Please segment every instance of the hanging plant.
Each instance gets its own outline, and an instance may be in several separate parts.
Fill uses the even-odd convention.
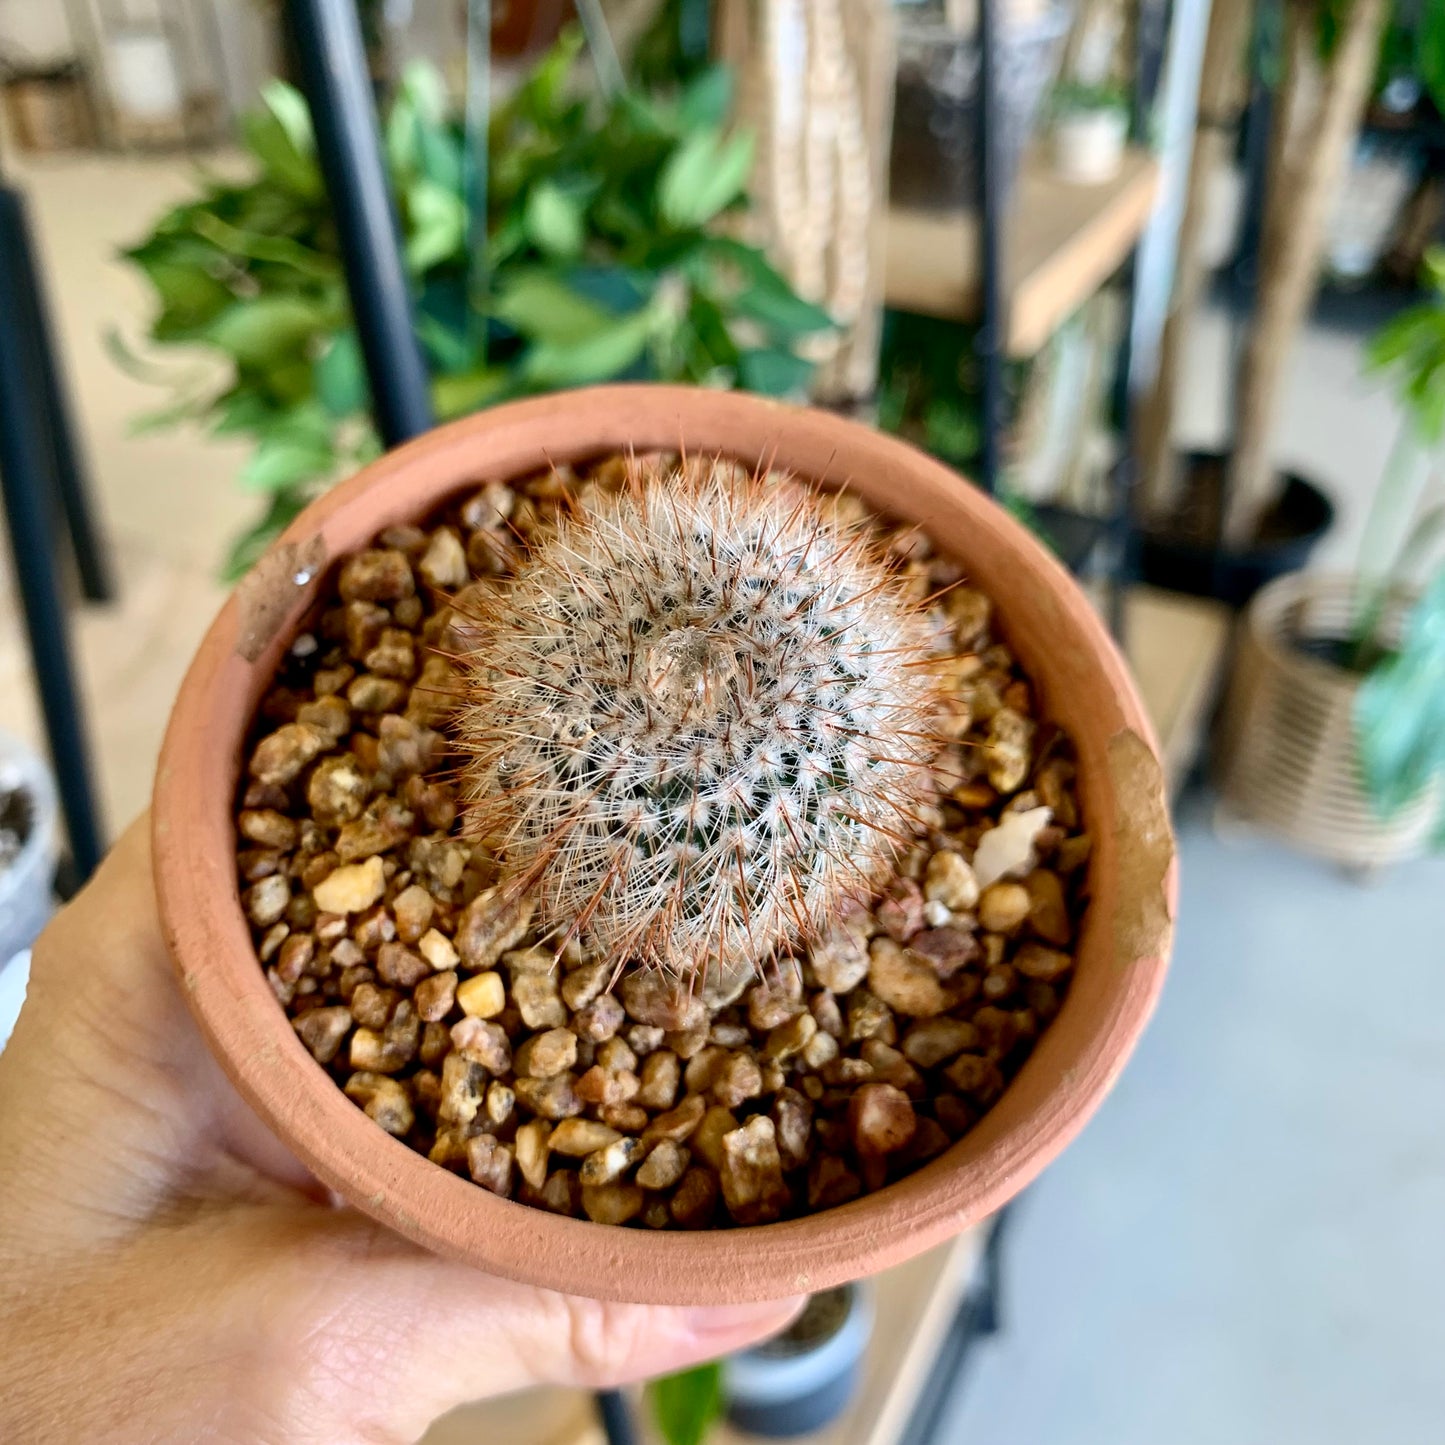
[[[813,370],[797,343],[832,324],[826,312],[800,299],[759,250],[721,232],[720,219],[745,207],[753,154],[751,137],[727,129],[733,87],[725,69],[707,69],[683,88],[623,89],[608,97],[579,97],[574,79],[583,39],[570,29],[490,121],[485,245],[469,256],[464,138],[435,71],[416,65],[404,75],[384,120],[385,150],[437,415],[445,421],[510,397],[618,378],[684,381],[782,395],[803,395]],[[159,305],[146,337],[154,346],[200,348],[224,362],[222,382],[172,378],[170,403],[139,422],[144,429],[193,423],[254,444],[238,483],[262,497],[260,517],[231,549],[225,575],[238,576],[307,502],[380,449],[367,414],[368,388],[307,108],[297,90],[275,81],[242,130],[255,169],[241,182],[206,178],[200,197],[168,211],[148,237],[124,253],[149,281]],[[156,368],[112,335],[112,351],[133,372],[156,380]]]

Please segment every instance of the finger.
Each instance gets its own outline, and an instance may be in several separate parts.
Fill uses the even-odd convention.
[[[315,1190],[314,1181],[247,1109],[209,1054],[180,996],[159,924],[154,894],[147,820],[142,816],[123,834],[85,889],[54,919],[36,944],[27,998],[10,1045],[0,1063],[0,1140],[21,1149],[30,1174],[49,1164],[53,1191],[67,1204],[120,1226],[151,1215],[184,1192],[212,1192],[212,1176],[222,1177],[228,1190],[263,1195],[268,1185]]]
[[[433,1419],[458,1405],[539,1384],[603,1389],[665,1374],[742,1349],[785,1328],[802,1307],[802,1299],[706,1308],[647,1306],[598,1301],[501,1280],[435,1257],[347,1210],[323,1219],[315,1212],[295,1218],[297,1248],[269,1251],[267,1272],[271,1299],[259,1305],[273,1322],[283,1313],[291,1320],[284,1361],[290,1378],[309,1382],[291,1410],[313,1422],[317,1438],[415,1439]],[[292,1300],[291,1308],[277,1311],[277,1294]],[[297,1374],[298,1362],[309,1354],[312,1366]]]

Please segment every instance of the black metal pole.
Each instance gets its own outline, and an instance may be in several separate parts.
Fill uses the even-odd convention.
[[[1123,450],[1112,472],[1111,571],[1107,616],[1112,634],[1122,645],[1125,637],[1128,586],[1134,581],[1138,570],[1138,532],[1135,515],[1138,486],[1138,433],[1134,391],[1134,335],[1138,303],[1138,247],[1134,248],[1123,266],[1123,282],[1127,298],[1115,370],[1112,409],[1116,433],[1123,438]],[[1141,7],[1136,20],[1133,93],[1131,99],[1131,137],[1136,144],[1147,143],[1173,19],[1173,0],[1155,0]]]
[[[627,1400],[619,1390],[599,1390],[595,1394],[600,1422],[608,1445],[638,1445],[638,1435]]]
[[[981,365],[981,395],[982,429],[978,483],[987,494],[997,494],[1001,477],[1001,435],[1004,422],[1004,379],[1005,311],[1001,271],[1001,241],[1007,195],[1002,160],[1002,127],[997,124],[998,82],[997,44],[1000,19],[997,0],[979,0],[978,17],[979,57],[979,97],[977,111],[977,160],[982,306],[976,349]]]
[[[103,852],[80,699],[71,658],[66,599],[57,564],[59,553],[54,525],[53,478],[54,457],[39,357],[41,347],[30,326],[33,316],[21,257],[28,252],[26,217],[19,193],[0,183],[0,485],[30,650],[72,856],[80,882],[92,872]]]
[[[54,494],[61,507],[83,594],[91,602],[113,601],[115,589],[108,558],[95,521],[75,425],[63,379],[43,277],[22,203],[18,232],[6,240],[15,253],[10,257],[26,300],[25,332],[28,336],[41,400],[47,416]]]
[[[334,212],[353,311],[372,394],[375,421],[385,446],[395,446],[433,426],[427,369],[416,336],[397,223],[382,154],[376,110],[354,0],[289,0],[288,10],[316,137],[317,153]]]

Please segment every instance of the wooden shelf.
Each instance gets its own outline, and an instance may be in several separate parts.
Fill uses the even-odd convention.
[[[1232,631],[1231,612],[1220,603],[1140,586],[1129,592],[1125,615],[1125,648],[1147,711],[1159,737],[1165,775],[1171,796],[1185,780],[1203,741]]]
[[[1022,164],[1004,231],[1003,280],[1008,317],[1006,350],[1011,357],[1028,357],[1037,352],[1059,326],[1117,270],[1139,238],[1152,211],[1159,184],[1159,165],[1146,151],[1131,148],[1117,177],[1101,185],[1076,185],[1060,181],[1045,158],[1033,153]],[[890,307],[955,320],[976,320],[980,304],[977,215],[973,212],[937,212],[895,208],[889,211],[885,297]]]

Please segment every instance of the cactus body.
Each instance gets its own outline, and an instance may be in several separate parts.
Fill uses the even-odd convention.
[[[930,630],[865,533],[836,522],[828,499],[782,477],[749,477],[731,463],[691,464],[664,477],[636,471],[622,492],[561,523],[477,622],[461,719],[472,829],[500,845],[519,885],[535,891],[546,922],[560,933],[579,933],[599,954],[691,975],[717,961],[754,968],[777,947],[808,941],[884,880],[930,786],[938,686]]]

